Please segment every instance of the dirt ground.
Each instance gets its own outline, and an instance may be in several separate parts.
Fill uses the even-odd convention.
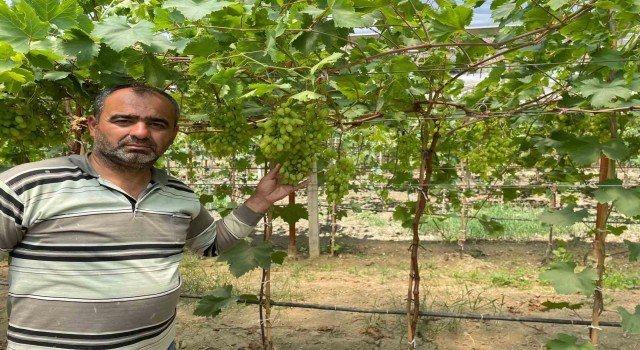
[[[465,255],[461,258],[456,243],[426,241],[420,252],[422,309],[426,311],[469,314],[501,315],[508,317],[528,317],[589,320],[591,313],[590,298],[577,295],[557,295],[549,285],[540,284],[537,276],[542,269],[539,263],[545,249],[545,242],[515,242],[495,241],[467,242]],[[304,256],[306,237],[302,236],[297,239],[300,252],[298,259],[288,259],[284,265],[274,267],[272,277],[274,300],[278,301],[361,309],[404,310],[408,284],[409,243],[400,237],[395,240],[376,240],[369,238],[339,237],[339,242],[346,250],[336,258],[325,254],[314,260]],[[406,320],[403,315],[384,315],[282,307],[274,307],[272,315],[273,329],[272,338],[276,349],[334,350],[407,349]],[[418,325],[417,349],[485,350],[494,349],[544,349],[544,344],[560,333],[567,333],[587,342],[589,329],[585,326],[499,321],[464,320],[449,318],[423,318]],[[215,318],[193,316],[196,300],[184,298],[180,303],[178,314],[178,349],[189,350],[222,349],[261,349],[260,320],[257,305],[233,306]],[[616,308],[621,305],[631,312],[640,301],[640,288],[605,291],[605,309],[601,321],[620,321]],[[640,350],[640,335],[625,335],[621,328],[602,327],[600,349]],[[614,243],[609,246],[610,260],[606,263],[618,269],[637,272],[639,263],[628,263],[624,245]],[[256,294],[260,284],[260,273],[255,271],[239,280],[228,278],[240,291]],[[585,303],[584,308],[576,312],[564,310],[543,312],[541,303],[547,300]],[[202,269],[212,274],[229,276],[225,266],[210,259],[202,261]],[[287,237],[282,234],[274,236],[275,247],[286,250]],[[575,252],[589,252],[589,244],[570,247]],[[6,287],[2,287],[0,304],[5,305]],[[3,314],[1,325],[4,339],[7,316]],[[0,269],[2,279],[6,281],[6,263]],[[326,235],[322,240],[323,245],[329,244]]]

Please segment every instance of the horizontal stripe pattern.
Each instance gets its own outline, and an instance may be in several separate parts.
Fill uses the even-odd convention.
[[[97,176],[85,157],[71,156],[18,166],[0,174],[0,230],[0,247],[11,251],[10,279],[8,309],[9,315],[8,350],[57,349],[166,349],[175,337],[175,312],[181,284],[179,266],[184,247],[213,254],[218,244],[216,237],[226,246],[249,234],[260,216],[243,206],[217,224],[188,186],[156,169],[150,184],[137,201],[109,182]]]

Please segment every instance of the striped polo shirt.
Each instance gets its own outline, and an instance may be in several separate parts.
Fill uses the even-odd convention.
[[[165,350],[174,339],[176,310],[181,282],[179,267],[184,246],[206,255],[214,255],[250,233],[262,216],[242,206],[216,223],[189,187],[159,170],[153,169],[152,181],[138,199],[132,198],[112,183],[100,177],[90,165],[86,156],[69,156],[20,165],[0,174],[0,249],[10,252],[8,310],[8,349],[150,349]]]

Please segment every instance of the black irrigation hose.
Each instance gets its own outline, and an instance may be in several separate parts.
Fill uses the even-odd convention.
[[[511,317],[495,315],[442,313],[421,311],[419,315],[425,317],[450,318],[480,320],[489,320],[523,322],[556,324],[579,325],[591,326],[591,321],[581,320],[552,319],[544,318],[518,317]],[[356,313],[397,315],[406,315],[406,311],[402,310],[388,310],[364,309],[308,304],[285,302],[279,302],[271,301],[271,305],[276,306],[311,309],[335,311],[340,311]],[[609,327],[621,327],[621,322],[599,322],[598,326]],[[237,303],[259,305],[260,301],[252,300],[239,299]],[[202,296],[182,294],[180,298],[197,299],[201,299]]]

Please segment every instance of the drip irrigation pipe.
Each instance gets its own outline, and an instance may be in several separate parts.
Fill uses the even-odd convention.
[[[450,318],[478,320],[490,320],[520,322],[540,323],[555,324],[578,325],[591,326],[592,321],[582,320],[552,319],[544,318],[520,317],[511,317],[495,315],[473,314],[463,314],[432,312],[421,311],[419,315],[423,317]],[[270,305],[275,306],[322,310],[372,314],[402,315],[406,315],[406,310],[391,310],[363,309],[333,306],[285,302],[270,301]],[[621,327],[621,322],[599,322],[597,326],[612,327]],[[261,305],[259,301],[253,300],[239,299],[236,303],[243,304]],[[184,294],[179,297],[190,299],[202,299],[202,296]]]
[[[554,324],[577,325],[592,326],[591,321],[583,320],[556,319],[527,317],[513,317],[485,314],[462,314],[420,311],[419,314],[422,317],[447,318],[479,320],[489,320],[519,322]],[[297,308],[357,313],[374,314],[399,315],[406,315],[406,310],[394,310],[364,309],[322,305],[271,301],[270,305],[275,306]],[[597,326],[608,327],[622,327],[621,322],[614,322],[600,321]],[[244,304],[261,305],[260,301],[243,299],[238,299],[237,304]],[[181,294],[179,298],[190,299],[202,299],[204,296],[185,294]],[[0,285],[8,286],[7,281],[0,281]]]

